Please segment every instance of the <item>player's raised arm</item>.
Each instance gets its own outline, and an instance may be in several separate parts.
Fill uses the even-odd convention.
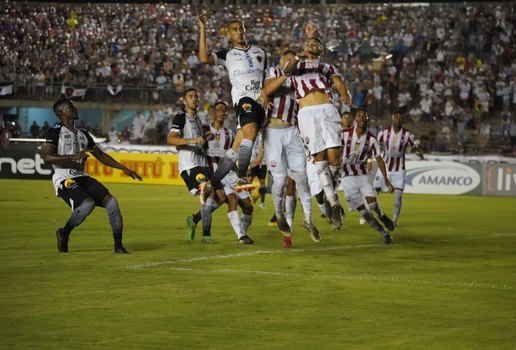
[[[206,14],[202,14],[198,16],[199,38],[199,48],[198,57],[201,63],[205,64],[209,64],[213,65],[215,62],[213,56],[210,55],[207,47],[206,30],[206,24],[207,18]]]

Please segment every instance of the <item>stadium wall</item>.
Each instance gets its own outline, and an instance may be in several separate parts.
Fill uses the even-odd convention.
[[[425,161],[420,161],[410,155],[406,163],[407,171],[405,192],[419,194],[467,195],[510,196],[516,197],[516,160],[498,156],[488,156],[476,157],[427,155]],[[143,183],[148,184],[183,185],[178,168],[178,157],[174,147],[166,146],[145,146],[101,144],[102,149],[126,166],[138,172],[143,178]],[[0,150],[0,178],[19,179],[50,179],[52,175],[52,168],[43,162],[40,143],[11,144],[9,148]],[[86,171],[92,176],[105,183],[137,183],[118,170],[105,166],[91,156],[86,163]],[[374,168],[372,175],[376,172]]]

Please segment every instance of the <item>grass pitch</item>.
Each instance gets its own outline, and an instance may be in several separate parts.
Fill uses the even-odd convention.
[[[185,217],[197,208],[198,203],[183,187],[107,184],[119,201],[124,219],[124,241],[130,255],[112,255],[112,239],[105,209],[99,207],[71,236],[69,254],[58,254],[55,245],[55,229],[63,225],[70,212],[62,200],[56,199],[50,181],[26,181],[0,180],[0,349],[395,349],[516,349],[516,198],[493,197],[405,195],[400,225],[393,234],[395,244],[387,248],[378,234],[367,226],[360,226],[358,212],[348,213],[342,231],[334,234],[323,220],[318,220],[324,241],[314,244],[301,226],[300,204],[294,228],[294,248],[287,252],[281,248],[281,235],[266,224],[272,212],[272,200],[267,199],[267,210],[257,208],[249,235],[256,241],[252,247],[237,244],[223,206],[214,215],[213,237],[219,243],[209,245],[185,240]],[[392,213],[392,194],[381,194],[380,201],[386,213]]]

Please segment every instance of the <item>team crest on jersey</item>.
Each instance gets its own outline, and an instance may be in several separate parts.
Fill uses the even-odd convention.
[[[257,59],[259,63],[262,63],[263,58],[261,56],[257,56]]]
[[[277,167],[277,162],[273,160],[270,162],[270,167],[273,168]]]
[[[195,178],[197,182],[201,183],[205,182],[206,179],[204,174],[200,173],[198,174],[197,174]]]
[[[251,112],[252,109],[252,105],[249,103],[243,103],[242,105],[242,109],[247,113]]]
[[[76,183],[77,182],[73,179],[66,179],[64,182],[64,186],[67,188],[71,188],[75,187]]]

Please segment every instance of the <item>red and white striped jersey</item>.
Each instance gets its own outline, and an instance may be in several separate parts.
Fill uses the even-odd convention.
[[[415,147],[416,145],[413,134],[412,134],[406,129],[402,128],[396,133],[392,126],[380,131],[378,135],[378,139],[383,151],[382,156],[386,165],[386,170],[390,172],[394,172],[402,170],[405,170],[405,155],[407,146]]]
[[[372,133],[368,131],[359,138],[356,132],[356,128],[352,128],[344,129],[342,135],[341,158],[341,176],[351,176],[366,175],[368,174],[367,165],[367,159],[371,157],[376,157],[380,155],[380,147],[377,139]]]
[[[218,163],[225,154],[227,150],[231,147],[234,140],[234,136],[233,132],[229,129],[224,127],[217,129],[210,125],[209,129],[213,136],[214,134],[214,139],[207,142],[207,159],[209,167],[214,171],[217,169]]]
[[[295,126],[298,106],[292,86],[292,82],[291,78],[287,78],[280,88],[272,95],[271,95],[269,99],[272,103],[272,107],[267,108],[267,119],[277,119],[289,122]],[[273,67],[269,68],[265,79],[277,78],[281,76],[283,72],[278,68]]]
[[[324,90],[331,101],[331,93],[329,89],[332,83],[331,77],[334,75],[342,76],[340,74],[334,66],[330,64],[323,63],[317,60],[312,61],[300,61],[297,66],[291,78],[296,98],[298,100],[302,98],[312,90]]]

